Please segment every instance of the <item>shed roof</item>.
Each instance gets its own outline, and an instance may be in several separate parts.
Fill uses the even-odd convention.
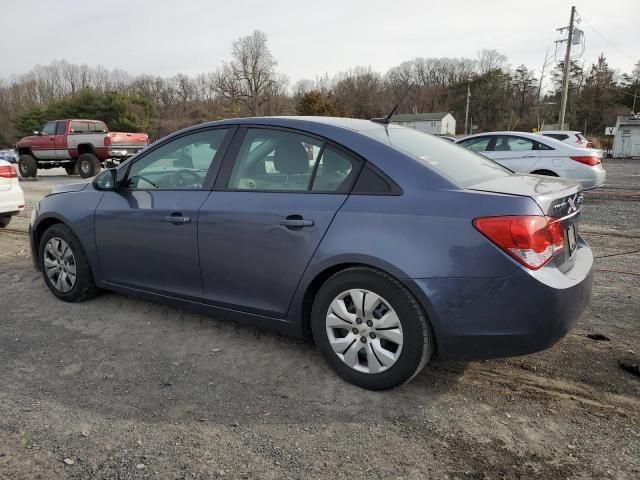
[[[427,121],[441,120],[451,112],[426,112],[428,113],[408,114],[401,114],[392,116],[392,122],[404,122]]]

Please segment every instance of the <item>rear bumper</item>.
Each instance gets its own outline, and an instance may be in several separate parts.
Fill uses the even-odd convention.
[[[581,239],[573,268],[564,275],[556,267],[546,266],[533,273],[520,267],[510,276],[499,278],[450,278],[410,280],[410,286],[422,302],[430,318],[434,330],[439,359],[474,360],[517,356],[544,350],[565,336],[587,307],[591,297],[593,274],[593,253]]]
[[[0,216],[11,216],[16,215],[25,208],[25,204],[24,195],[21,189],[13,188],[5,192],[4,190],[0,192]]]
[[[127,158],[137,153],[142,150],[146,146],[136,145],[121,145],[115,144],[110,147],[108,151],[108,156],[111,158]]]
[[[588,190],[597,188],[601,186],[605,183],[606,179],[606,172],[602,167],[595,169],[590,172],[589,176],[585,176],[585,178],[580,178],[576,179],[582,184],[584,190]]]

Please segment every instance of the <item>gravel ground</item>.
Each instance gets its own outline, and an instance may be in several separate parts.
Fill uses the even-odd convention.
[[[231,324],[190,312],[110,293],[80,304],[61,303],[48,292],[39,274],[31,268],[25,231],[32,205],[54,185],[73,180],[52,169],[37,180],[23,182],[28,208],[0,236],[0,348],[0,478],[18,479],[95,478],[275,478],[448,478],[452,479],[515,478],[640,478],[640,378],[618,368],[619,360],[640,361],[640,162],[606,160],[609,181],[604,188],[586,195],[581,229],[597,255],[593,303],[571,333],[552,349],[538,354],[506,360],[465,363],[432,363],[410,384],[389,392],[369,392],[347,384],[331,372],[312,345],[249,327]],[[591,340],[587,334],[604,334],[609,341]]]

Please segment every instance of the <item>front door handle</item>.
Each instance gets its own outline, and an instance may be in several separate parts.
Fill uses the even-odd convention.
[[[165,220],[171,223],[178,224],[183,224],[191,222],[191,218],[187,216],[184,216],[180,213],[173,213],[172,215],[168,216],[165,217]]]
[[[299,229],[305,227],[310,227],[314,225],[313,220],[305,220],[302,216],[298,215],[290,215],[280,222],[280,225],[284,226],[291,229]]]

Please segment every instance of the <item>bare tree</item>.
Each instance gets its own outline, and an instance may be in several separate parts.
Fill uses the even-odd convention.
[[[495,50],[483,49],[478,52],[478,64],[479,74],[482,75],[494,70],[500,69],[505,70],[508,66],[508,61],[506,56]]]
[[[261,106],[270,100],[272,93],[279,90],[278,79],[275,70],[277,63],[273,57],[267,45],[267,34],[256,29],[251,35],[239,38],[232,44],[232,61],[224,63],[217,73],[216,78],[216,89],[219,94],[230,100],[242,102],[247,108],[252,116],[257,115]]]

